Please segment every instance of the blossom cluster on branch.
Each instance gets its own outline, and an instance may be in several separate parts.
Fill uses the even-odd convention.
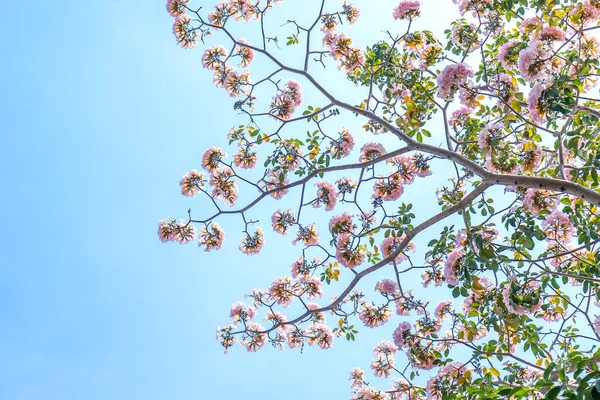
[[[415,27],[429,18],[419,0],[403,0],[377,17],[394,23],[379,41],[363,49],[356,46],[345,27],[364,18],[357,5],[319,0],[310,22],[287,21],[276,33],[265,32],[265,22],[282,0],[229,0],[206,10],[194,7],[189,0],[167,0],[167,10],[174,19],[173,33],[181,47],[192,48],[219,35],[229,44],[207,46],[201,64],[213,73],[213,82],[235,99],[234,107],[245,120],[226,133],[234,156],[215,146],[204,151],[196,169],[189,170],[179,181],[182,195],[202,198],[215,212],[198,217],[189,212],[187,220],[166,219],[159,222],[158,235],[163,242],[196,243],[207,252],[231,245],[252,256],[261,252],[271,232],[289,237],[298,254],[288,260],[291,268],[264,289],[252,289],[245,302],[233,303],[229,325],[217,328],[217,339],[227,352],[236,342],[253,353],[269,343],[277,348],[332,347],[339,338],[354,340],[361,330],[394,323],[395,331],[375,348],[371,368],[373,376],[390,380],[388,388],[376,388],[358,367],[350,372],[352,399],[490,399],[585,398],[600,375],[600,254],[597,247],[600,240],[600,101],[598,97],[600,0],[454,0],[461,17],[451,23],[443,38]],[[332,64],[347,77],[348,88],[364,98],[358,105],[338,97],[311,72]],[[284,202],[265,223],[252,219],[254,210],[269,197]],[[223,214],[238,215],[242,225],[239,243],[216,222]],[[405,200],[418,191],[436,192],[425,216]],[[302,61],[292,65],[282,58],[277,35],[287,35],[287,46],[299,49]],[[235,35],[237,22],[256,23],[260,39],[254,44]],[[381,270],[389,276],[376,283],[374,297],[359,289],[364,277]],[[306,218],[308,205],[329,214],[324,225]],[[275,70],[249,69],[259,57],[270,62]],[[250,201],[240,205],[240,190],[256,193]],[[314,105],[305,85],[325,99]],[[271,94],[266,101],[257,97],[258,88]],[[436,175],[451,176],[448,184],[440,183]]]

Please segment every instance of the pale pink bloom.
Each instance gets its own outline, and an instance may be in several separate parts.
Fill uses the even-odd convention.
[[[451,314],[453,312],[452,305],[452,300],[445,300],[443,301],[439,302],[434,311],[434,316],[439,320],[443,320],[447,318],[447,315]]]
[[[203,174],[194,169],[190,171],[183,176],[180,181],[181,193],[185,196],[192,197],[202,190],[206,181]]]
[[[522,50],[519,54],[519,62],[518,60],[519,71],[524,79],[529,82],[531,82],[544,77],[547,73],[547,60],[549,56],[548,52],[544,49],[543,45],[540,41],[532,40],[527,48]]]
[[[331,211],[335,206],[337,201],[338,195],[333,185],[327,182],[322,181],[315,184],[318,188],[317,193],[317,197],[312,203],[313,207],[317,208],[321,206],[321,205],[325,205],[325,211]]]
[[[191,49],[197,46],[197,42],[198,32],[190,26],[191,20],[189,16],[185,14],[182,14],[175,18],[173,26],[173,32],[176,38],[176,40],[182,48],[187,49]]]
[[[350,268],[354,268],[357,266],[362,264],[366,255],[365,250],[363,246],[352,246],[353,236],[349,233],[343,233],[338,235],[336,245],[336,258],[341,265]]]
[[[530,92],[528,98],[527,104],[529,113],[534,122],[538,124],[544,124],[547,120],[546,115],[547,107],[544,102],[541,101],[545,90],[544,86],[538,82],[534,86]]]
[[[360,13],[358,8],[351,4],[348,5],[347,6],[345,2],[343,6],[342,5],[343,10],[342,14],[344,14],[346,18],[346,19],[350,24],[354,24],[358,18]]]
[[[386,154],[386,151],[382,144],[376,143],[368,143],[362,146],[360,150],[361,154],[359,160],[361,162],[365,162],[370,161],[382,156],[382,155]]]
[[[202,157],[202,167],[209,172],[213,172],[217,170],[217,169],[221,164],[223,158],[227,157],[227,154],[220,149],[215,147],[211,147],[203,152]]]
[[[249,307],[245,304],[241,302],[237,302],[232,305],[230,312],[230,316],[234,321],[236,323],[243,321],[247,322],[248,321],[256,316],[256,309],[253,307]]]
[[[314,224],[304,227],[300,225],[296,238],[292,241],[294,245],[298,242],[302,242],[306,246],[317,245],[319,240],[319,236],[316,228]]]
[[[215,199],[221,199],[226,204],[233,206],[238,198],[238,188],[236,183],[237,181],[233,172],[229,166],[221,169],[213,171],[209,181],[209,183],[212,187],[211,195]]]
[[[547,234],[549,239],[562,240],[569,238],[573,234],[575,229],[567,214],[562,212],[557,209],[554,209],[551,214],[547,215],[544,221],[542,221],[542,226]]]
[[[396,169],[392,176],[396,179],[403,184],[409,184],[413,183],[416,173],[415,167],[416,165],[413,158],[405,156],[397,156],[386,160],[386,164],[392,164]]]
[[[167,220],[163,220],[159,221],[158,225],[158,229],[157,233],[160,240],[164,243],[171,241],[175,239],[176,223],[170,216]]]
[[[600,18],[600,3],[596,0],[584,0],[583,3],[583,8],[585,12],[589,17],[591,20],[595,20],[599,18]]]
[[[427,271],[421,275],[421,276],[423,280],[423,287],[427,288],[432,282],[435,286],[441,286],[443,283],[443,277],[441,273],[438,269],[436,269],[432,271]]]
[[[294,100],[290,94],[284,92],[280,92],[275,95],[272,100],[271,105],[271,110],[270,114],[276,118],[285,121],[290,119],[295,109],[295,104]]]
[[[323,349],[327,349],[332,347],[334,339],[334,335],[331,329],[326,325],[321,323],[317,323],[310,326],[306,329],[305,333],[307,341],[310,345],[317,345]]]
[[[287,234],[288,228],[292,226],[296,223],[296,215],[289,209],[284,211],[278,210],[274,213],[271,219],[273,230],[283,235]]]
[[[200,247],[205,246],[205,251],[217,250],[221,248],[225,238],[225,234],[222,228],[218,224],[210,222],[205,228],[203,228],[200,232],[198,236],[199,237],[198,246]]]
[[[383,295],[387,296],[396,294],[398,292],[399,288],[397,283],[391,280],[387,279],[384,279],[376,283],[375,290],[380,292]]]
[[[397,237],[389,236],[382,241],[381,246],[381,251],[384,258],[388,258],[392,254],[399,250],[401,245],[405,238],[405,236]],[[400,263],[408,259],[406,252],[415,250],[415,246],[413,242],[409,242],[399,253],[394,260],[396,263]]]
[[[363,322],[366,327],[372,328],[380,326],[388,322],[392,314],[392,310],[385,305],[379,307],[372,303],[365,303],[360,307],[359,314],[359,319]]]
[[[250,352],[254,352],[261,348],[265,343],[267,339],[267,335],[260,332],[264,332],[264,328],[260,325],[254,322],[251,322],[246,325],[246,334],[241,340],[241,344]]]
[[[452,113],[449,121],[449,125],[455,130],[459,130],[463,126],[466,119],[471,113],[471,109],[470,109],[466,107],[462,107]]]
[[[202,60],[203,67],[209,69],[214,70],[220,67],[223,67],[228,54],[227,50],[222,46],[214,46],[205,50],[203,55]]]
[[[234,164],[239,167],[245,169],[253,169],[256,165],[258,160],[258,156],[256,152],[252,151],[248,148],[241,149],[236,153],[234,155]]]
[[[304,335],[303,331],[297,328],[293,328],[288,330],[287,339],[288,344],[290,348],[295,348],[300,347],[303,345],[304,341]]]
[[[411,334],[410,333],[411,328],[411,324],[407,322],[401,322],[396,329],[393,334],[393,339],[396,346],[400,349],[410,346],[410,339],[408,339]]]
[[[523,203],[526,209],[535,215],[538,215],[540,211],[550,209],[554,207],[556,203],[556,199],[552,197],[552,193],[542,189],[536,189],[530,188],[526,190]]]
[[[264,238],[264,234],[260,228],[256,228],[255,232],[251,235],[247,232],[245,237],[242,239],[242,243],[240,249],[244,254],[251,255],[258,254],[263,246],[265,242]]]
[[[270,299],[275,301],[278,304],[284,307],[289,306],[298,293],[298,289],[297,284],[294,283],[291,278],[286,276],[287,277],[279,277],[273,282],[269,288],[269,293]]]
[[[372,361],[371,368],[375,376],[384,377],[389,377],[390,373],[395,365],[394,354],[397,353],[398,349],[394,344],[388,341],[382,341],[379,345],[375,347],[374,352],[376,359]]]
[[[239,74],[233,70],[226,78],[224,86],[226,90],[231,97],[238,97],[242,94],[246,94],[247,89],[250,84],[249,72],[245,71],[245,72]]]
[[[266,314],[264,320],[267,322],[272,322],[274,326],[279,325],[278,329],[282,329],[285,332],[289,331],[290,327],[290,325],[288,324],[284,324],[289,321],[288,320],[284,315],[278,312],[269,310]]]
[[[541,315],[540,315],[542,319],[548,322],[553,322],[561,320],[566,314],[566,309],[561,308],[563,307],[557,308],[555,305],[551,304],[544,311],[543,309],[539,311]]]
[[[330,143],[329,149],[331,153],[332,158],[336,159],[340,159],[349,155],[354,146],[354,140],[352,135],[347,129],[343,129],[340,133],[340,135],[338,139]]]
[[[412,156],[408,170],[412,173],[419,177],[423,177],[430,176],[432,173],[426,157],[419,153]]]
[[[512,39],[506,43],[499,48],[497,58],[500,62],[507,70],[511,70],[513,67],[517,66],[518,60],[518,54],[519,44],[516,40]]]
[[[565,32],[562,30],[554,26],[544,26],[541,30],[536,37],[537,40],[548,41],[563,41],[565,38]]]
[[[473,71],[468,65],[461,63],[457,63],[455,64],[451,64],[445,67],[436,78],[439,90],[438,96],[445,100],[451,100],[459,88],[466,83],[469,78],[473,76]]]
[[[247,67],[250,64],[254,57],[254,50],[247,46],[250,46],[250,43],[244,39],[238,39],[239,44],[235,46],[235,50],[241,58],[241,62],[240,60],[239,66],[243,68]]]
[[[293,80],[289,80],[286,85],[286,87],[282,90],[286,93],[289,94],[293,102],[294,107],[298,107],[302,102],[302,92],[300,84],[297,81]]]
[[[403,187],[398,175],[394,174],[389,177],[379,177],[375,182],[373,186],[373,197],[380,198],[385,201],[393,201],[398,199],[402,195],[403,191]]]
[[[294,278],[302,277],[303,276],[307,276],[307,277],[311,275],[311,266],[302,256],[295,261],[293,263],[291,267],[291,273]],[[312,263],[312,265],[316,265],[320,264],[320,261],[316,256]]]
[[[412,20],[420,15],[420,10],[421,2],[417,0],[402,0],[398,5],[393,12],[393,18],[396,20],[408,19]]]
[[[359,389],[365,384],[364,377],[364,372],[359,368],[354,368],[354,369],[350,371],[349,376],[350,374],[350,380],[352,381],[351,386],[353,392]]]
[[[536,16],[534,17],[524,19],[521,23],[520,29],[522,33],[530,32],[531,31],[538,28],[539,27],[541,27],[543,22],[539,17]]]
[[[500,123],[496,123],[494,124],[489,124],[484,127],[481,131],[478,136],[478,144],[481,149],[486,147],[490,147],[492,139],[501,137],[501,132],[504,128],[504,124]]]
[[[310,300],[314,300],[322,297],[323,295],[322,284],[320,279],[316,277],[304,276],[298,277],[298,281],[301,285],[301,288],[299,292],[300,295],[306,295]]]
[[[186,13],[186,6],[189,0],[167,0],[167,2],[166,6],[167,10],[171,16],[176,18]]]
[[[290,171],[294,171],[299,167],[302,160],[303,152],[301,148],[295,143],[293,139],[284,139],[281,143],[279,150],[281,153],[277,159],[281,166],[285,168]]]
[[[330,219],[329,226],[329,230],[332,234],[332,235],[336,236],[343,233],[350,233],[354,231],[355,226],[352,219],[353,215],[347,212],[343,213],[335,216]]]
[[[444,266],[444,277],[447,283],[451,285],[456,285],[458,282],[457,275],[457,271],[460,261],[464,255],[464,251],[462,248],[458,248],[450,252]]]

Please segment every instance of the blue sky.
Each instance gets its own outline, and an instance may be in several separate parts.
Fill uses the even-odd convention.
[[[183,217],[186,209],[206,207],[179,196],[178,180],[188,169],[199,168],[200,153],[213,144],[224,145],[226,131],[238,120],[225,93],[211,86],[209,73],[200,68],[201,50],[185,51],[177,47],[171,34],[171,21],[161,1],[118,1],[86,2],[65,0],[57,2],[34,1],[6,3],[0,16],[0,47],[3,51],[0,79],[0,108],[3,154],[0,158],[3,193],[0,200],[6,224],[1,234],[0,278],[0,399],[171,399],[228,398],[269,399],[344,398],[349,392],[348,371],[355,366],[369,367],[372,348],[398,324],[373,331],[361,330],[358,343],[340,342],[329,352],[308,348],[302,353],[269,349],[250,355],[239,346],[225,356],[214,338],[215,326],[226,324],[229,307],[254,287],[267,287],[276,276],[287,274],[293,257],[289,256],[290,241],[272,237],[264,253],[251,259],[236,251],[238,233],[232,228],[225,251],[207,254],[194,245],[161,244],[156,237],[156,221],[169,215]],[[365,27],[376,23],[365,9]],[[240,227],[236,220],[222,222],[226,227]],[[395,3],[385,1],[390,13]]]

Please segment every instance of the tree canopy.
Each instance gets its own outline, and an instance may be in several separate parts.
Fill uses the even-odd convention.
[[[239,118],[227,134],[230,149],[206,148],[196,166],[180,178],[181,194],[195,198],[185,218],[160,220],[157,234],[163,242],[196,243],[205,251],[236,248],[249,255],[259,254],[270,234],[290,237],[290,259],[275,262],[282,273],[265,290],[254,289],[231,307],[230,323],[217,329],[217,339],[227,352],[234,345],[255,352],[266,344],[300,350],[308,345],[328,349],[338,340],[354,340],[362,329],[394,324],[395,330],[375,348],[370,373],[357,368],[350,371],[352,399],[581,399],[596,395],[600,356],[599,231],[600,105],[598,97],[600,0],[454,0],[462,18],[452,21],[442,35],[415,27],[427,26],[428,17],[418,0],[403,0],[393,6],[376,5],[383,24],[354,37],[349,33],[361,20],[358,5],[326,0],[305,3],[303,16],[285,14],[287,2],[272,0],[230,0],[205,8],[191,0],[167,0],[167,11],[173,16],[175,40],[186,50],[203,45],[202,66],[213,72],[213,83],[229,95]],[[232,214],[239,223],[241,233],[225,233],[218,220]],[[368,382],[372,376],[390,378],[386,388]],[[375,288],[362,286],[371,276],[378,276]],[[254,216],[267,212],[272,220],[262,221]]]

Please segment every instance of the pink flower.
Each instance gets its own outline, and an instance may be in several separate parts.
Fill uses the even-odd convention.
[[[176,18],[186,13],[186,6],[189,0],[167,0],[167,2],[166,6],[167,10],[171,16]]]
[[[452,300],[445,300],[438,303],[438,304],[435,309],[434,314],[434,315],[437,319],[442,320],[446,319],[448,314],[452,313]]]
[[[250,150],[250,148],[246,148],[244,149],[240,149],[234,156],[234,164],[239,167],[245,169],[253,169],[256,165],[258,160],[258,156],[256,152]]]
[[[314,300],[322,297],[323,295],[322,284],[320,279],[316,277],[305,276],[301,276],[298,280],[300,283],[302,288],[299,295],[306,295],[310,300]]]
[[[513,293],[513,289],[512,287],[515,283],[512,281],[505,285],[502,291],[503,300],[509,312],[520,315],[530,314],[536,312],[541,308],[542,302],[538,294],[538,300],[536,304],[529,305],[516,303],[513,299],[513,294],[523,297],[534,294],[539,289],[539,283],[531,281],[524,285],[516,285],[520,288],[517,293]]]
[[[321,323],[314,324],[305,330],[305,334],[307,338],[309,345],[317,345],[323,349],[327,349],[332,347],[334,339],[334,335],[331,329],[326,325]]]
[[[396,237],[390,236],[384,239],[381,244],[381,251],[384,258],[388,258],[392,254],[400,249],[401,244],[404,240],[406,236]],[[396,263],[400,263],[409,258],[404,251],[414,251],[415,247],[414,243],[410,242],[398,253],[394,260]]]
[[[282,198],[286,194],[288,193],[288,189],[279,189],[288,185],[289,181],[285,174],[282,182],[279,178],[280,177],[280,173],[271,172],[265,181],[265,189],[268,191],[272,191],[270,194],[273,198],[278,200]]]
[[[499,48],[497,58],[504,67],[508,70],[510,70],[517,65],[519,44],[516,40],[512,39],[506,43]]]
[[[445,263],[443,275],[447,283],[451,285],[455,285],[458,283],[457,276],[457,271],[460,261],[464,255],[464,250],[461,248],[457,248],[451,252],[448,256],[447,260]]]
[[[209,223],[206,227],[201,230],[198,236],[199,236],[198,246],[200,247],[205,246],[205,251],[210,251],[214,249],[216,250],[220,249],[224,241],[225,235],[224,231],[218,224],[214,223]]]
[[[463,125],[466,119],[470,113],[471,115],[472,110],[466,107],[462,107],[452,113],[449,122],[450,126],[455,130],[461,129]]]
[[[496,123],[494,124],[489,124],[484,127],[480,132],[478,136],[478,144],[481,149],[491,146],[492,139],[497,139],[501,136],[501,132],[504,128],[504,124],[500,123]]]
[[[202,190],[206,181],[203,174],[194,169],[190,171],[183,176],[180,181],[181,193],[185,196],[192,197]]]
[[[378,307],[373,303],[366,303],[362,305],[359,311],[359,319],[363,322],[366,327],[372,328],[380,326],[388,322],[391,316],[392,312],[390,308],[386,306]]]
[[[217,169],[221,164],[223,158],[228,156],[220,149],[215,147],[211,147],[203,152],[202,157],[202,167],[209,172],[213,172],[217,170]]]
[[[401,322],[396,329],[393,334],[393,339],[396,346],[400,349],[407,347],[410,345],[407,340],[410,335],[411,325],[407,322]]]
[[[289,80],[286,85],[286,87],[282,90],[286,93],[289,94],[293,102],[294,107],[301,105],[302,101],[302,92],[300,84],[297,81],[293,80]]]
[[[314,185],[318,187],[317,193],[317,197],[312,203],[313,207],[317,208],[321,206],[321,205],[325,205],[325,211],[331,211],[335,206],[337,201],[338,195],[333,185],[327,182],[319,182]]]
[[[461,63],[457,63],[455,64],[451,64],[445,67],[436,78],[439,89],[438,96],[445,100],[451,100],[459,88],[466,83],[469,78],[473,76],[473,71],[468,65]]]
[[[565,38],[565,32],[558,28],[554,26],[544,26],[541,30],[537,36],[536,39],[544,41],[563,41]]]
[[[224,64],[228,54],[227,50],[222,46],[214,46],[206,49],[203,55],[202,60],[203,67],[209,69],[214,70],[218,68],[222,68],[225,64]]]
[[[262,326],[254,322],[251,322],[246,325],[246,335],[242,338],[241,343],[247,350],[249,352],[254,352],[261,348],[265,343],[267,339],[267,334],[263,333],[264,329]]]
[[[557,201],[553,198],[551,193],[545,190],[541,189],[536,189],[530,188],[526,190],[524,199],[523,203],[526,210],[537,216],[540,211],[550,209],[554,207]]]
[[[238,198],[238,190],[234,173],[229,166],[221,169],[213,171],[208,183],[212,186],[211,196],[215,199],[221,199],[226,204],[233,206]]]
[[[402,0],[398,5],[393,12],[393,18],[396,20],[410,19],[411,20],[418,17],[420,14],[420,10],[421,2],[417,0]]]
[[[343,129],[340,133],[340,135],[338,139],[331,142],[329,149],[331,153],[332,158],[336,159],[340,159],[349,155],[354,146],[354,140],[352,135],[347,129]]]
[[[380,292],[383,295],[393,295],[397,293],[399,289],[397,283],[393,281],[388,279],[385,279],[378,282],[375,287],[375,290]]]
[[[543,47],[542,42],[536,40],[532,40],[527,48],[523,50],[519,53],[519,62],[518,60],[519,71],[524,79],[529,82],[531,82],[544,77],[547,72],[547,60],[549,56],[548,52]]]
[[[265,242],[264,239],[264,235],[261,229],[257,228],[253,234],[246,233],[246,237],[242,238],[242,244],[239,249],[245,254],[250,255],[258,254]]]
[[[319,240],[319,236],[316,228],[314,224],[312,224],[305,227],[299,225],[299,230],[296,237],[293,241],[294,246],[298,242],[302,242],[306,246],[317,245]]]
[[[355,226],[352,219],[353,215],[347,212],[343,213],[335,216],[330,219],[329,226],[329,230],[334,237],[340,234],[345,233],[350,233],[354,231]]]
[[[298,293],[298,286],[294,283],[290,277],[279,277],[273,282],[269,288],[269,293],[270,299],[275,301],[278,304],[284,307],[289,306]]]
[[[542,221],[542,226],[547,234],[549,239],[564,240],[568,238],[572,235],[574,231],[574,227],[567,214],[562,212],[557,209],[554,209],[551,214],[547,215],[544,221]]]
[[[272,221],[272,226],[275,231],[283,235],[287,234],[287,229],[296,223],[296,215],[289,209],[284,211],[278,210],[274,213],[271,219]]]
[[[359,246],[353,247],[352,244],[353,240],[353,236],[349,233],[343,233],[338,235],[336,245],[336,258],[340,264],[346,267],[350,268],[354,268],[359,265],[363,263],[366,253],[363,246]]]
[[[239,44],[235,46],[235,50],[241,58],[241,62],[240,60],[239,66],[243,68],[247,67],[250,64],[254,57],[254,50],[249,47],[250,43],[244,39],[238,39]]]
[[[533,121],[538,124],[542,124],[547,121],[546,116],[547,107],[542,99],[544,94],[545,90],[542,84],[538,82],[534,86],[530,92],[528,98],[527,105],[528,103],[528,110]]]
[[[365,162],[370,161],[382,156],[382,155],[386,154],[386,151],[382,144],[376,143],[366,143],[360,150],[361,154],[359,160],[361,162]]]
[[[237,302],[232,305],[230,312],[230,316],[236,324],[241,321],[245,321],[246,322],[255,317],[256,313],[256,309],[253,307],[247,307],[243,302]]]
[[[403,187],[398,175],[394,174],[389,177],[378,177],[374,184],[373,189],[373,197],[380,198],[385,201],[393,201],[398,199],[402,195],[403,191]]]

